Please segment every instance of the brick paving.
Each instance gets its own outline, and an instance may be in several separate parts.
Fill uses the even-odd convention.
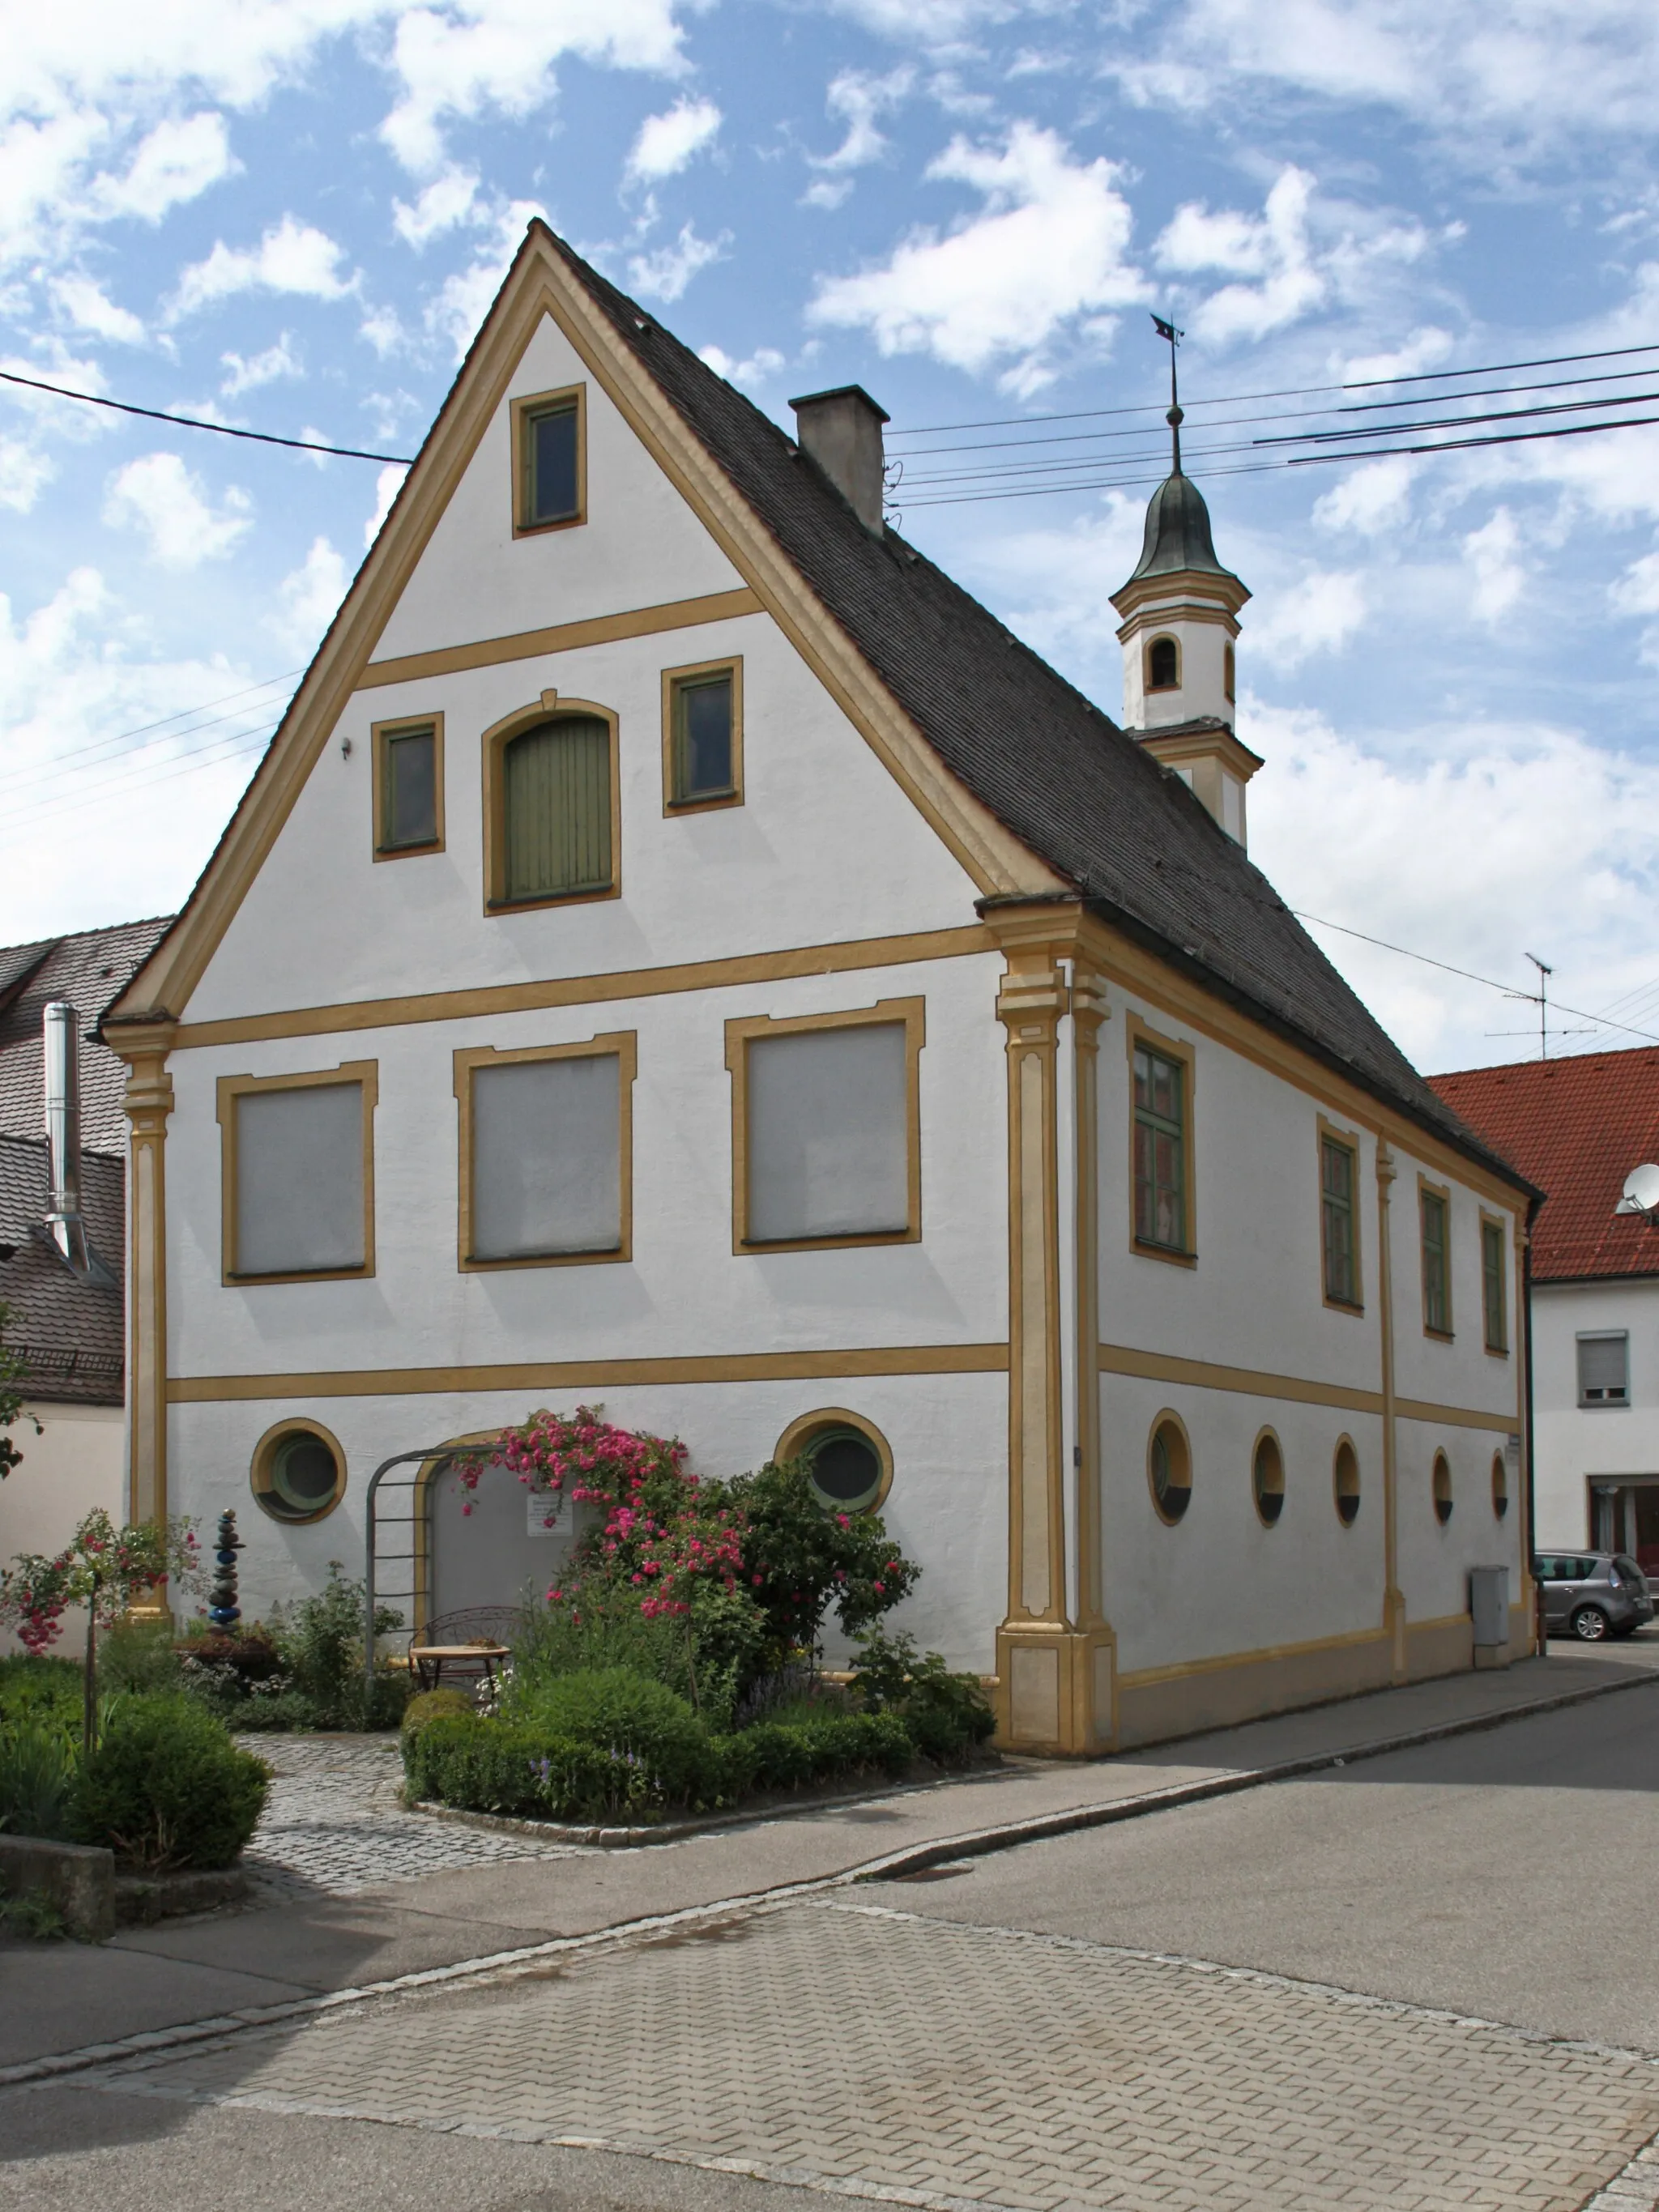
[[[349,1896],[386,1882],[503,1860],[569,1856],[578,1847],[473,1830],[404,1811],[398,1800],[403,1770],[397,1741],[385,1736],[246,1735],[238,1740],[276,1770],[266,1808],[242,1863],[264,1891],[287,1899],[322,1894]]]
[[[1653,2212],[1659,2161],[1643,2154],[1659,2125],[1659,2068],[1638,2055],[1552,2042],[1504,2027],[1257,1973],[1054,1937],[916,1917],[841,1898],[747,1911],[671,1936],[570,1953],[530,1972],[344,2011],[301,2028],[251,2033],[173,2055],[126,2061],[77,2077],[88,2088],[626,2151],[919,2207],[1059,2212],[1085,2206],[1140,2212]]]

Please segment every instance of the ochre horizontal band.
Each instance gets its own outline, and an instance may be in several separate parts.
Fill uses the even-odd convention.
[[[1010,1358],[1006,1343],[783,1351],[779,1352],[462,1366],[173,1377],[166,1387],[170,1403],[191,1403],[463,1393],[504,1390],[592,1390],[636,1386],[1007,1371]]]
[[[974,955],[994,950],[991,933],[980,923],[958,927],[629,970],[548,979],[181,1024],[173,1042],[175,1049],[393,1027],[411,1024],[476,1018],[769,982]]]
[[[1385,1409],[1382,1393],[1103,1343],[1097,1349],[1100,1371],[1288,1401],[1321,1405],[1353,1413],[1381,1416]],[[1434,1424],[1458,1425],[1504,1435],[1519,1430],[1520,1423],[1515,1412],[1488,1412],[1396,1397],[1395,1417]]]
[[[753,590],[744,587],[682,601],[659,605],[368,663],[356,682],[359,690],[413,681],[763,612],[762,602]]]

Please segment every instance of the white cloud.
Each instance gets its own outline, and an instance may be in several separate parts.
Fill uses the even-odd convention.
[[[423,248],[431,239],[464,222],[474,213],[477,205],[479,179],[474,172],[450,167],[421,192],[413,206],[394,199],[394,230],[398,237],[418,251]]]
[[[1609,600],[1616,611],[1622,614],[1659,614],[1659,551],[1647,553],[1629,565],[1609,589]]]
[[[365,525],[364,543],[366,549],[373,544],[407,475],[406,466],[392,464],[380,469],[376,482],[376,504],[374,511]]]
[[[267,617],[267,625],[292,653],[307,656],[313,652],[343,599],[348,581],[343,558],[325,535],[315,538],[302,564],[283,580],[278,588],[279,611]]]
[[[53,300],[59,309],[76,328],[112,342],[131,344],[143,343],[146,326],[137,316],[111,301],[97,282],[82,275],[72,275],[55,279],[52,287]]]
[[[1408,456],[1393,456],[1362,464],[1316,501],[1312,512],[1316,525],[1334,531],[1349,530],[1370,537],[1399,528],[1407,521],[1416,464]]]
[[[1190,319],[1195,337],[1218,345],[1239,337],[1257,339],[1294,321],[1325,301],[1326,280],[1315,265],[1307,220],[1315,180],[1306,172],[1290,165],[1270,189],[1260,219],[1231,210],[1213,214],[1199,203],[1182,205],[1157,243],[1154,252],[1163,266],[1181,273],[1219,270],[1257,281],[1227,284],[1192,310]]]
[[[641,124],[625,162],[624,177],[630,183],[653,182],[682,172],[697,155],[712,145],[724,120],[720,108],[706,98],[693,101],[683,99],[666,112],[648,116]]]
[[[1425,325],[1413,331],[1401,346],[1392,350],[1352,357],[1345,363],[1342,374],[1345,382],[1358,384],[1368,381],[1414,376],[1435,368],[1451,353],[1454,342],[1450,333],[1435,325]]]
[[[883,353],[930,352],[950,365],[977,374],[1012,357],[1004,386],[1030,392],[1049,378],[1044,351],[1068,328],[1087,317],[1086,333],[1099,340],[1112,326],[1101,312],[1147,297],[1144,279],[1127,258],[1133,216],[1117,185],[1119,167],[1103,159],[1079,165],[1058,135],[1024,120],[1014,125],[1000,149],[973,146],[959,137],[928,167],[929,179],[964,183],[981,195],[983,210],[943,237],[931,228],[914,231],[882,266],[853,276],[822,280],[806,313],[812,323],[867,328]]]
[[[473,0],[443,14],[433,7],[417,7],[399,11],[392,46],[392,66],[402,84],[402,97],[382,125],[382,137],[407,170],[424,175],[441,165],[445,152],[441,125],[451,117],[471,118],[490,110],[520,120],[547,104],[556,90],[554,64],[568,53],[596,66],[676,74],[684,65],[672,0]]]
[[[186,571],[208,560],[224,557],[251,527],[251,501],[246,492],[234,486],[227,489],[222,507],[215,513],[202,483],[175,453],[158,451],[130,462],[111,477],[102,517],[112,527],[140,529],[149,537],[150,556],[163,568]]]
[[[744,360],[734,359],[716,344],[709,344],[700,349],[700,358],[724,380],[739,386],[752,387],[764,383],[785,365],[785,356],[769,347],[758,347],[753,355]]]
[[[205,260],[183,270],[167,318],[173,321],[244,291],[260,289],[330,301],[354,290],[356,280],[341,276],[339,266],[344,250],[321,230],[286,214],[276,226],[266,230],[258,248],[229,248],[220,240]]]
[[[231,152],[225,118],[217,112],[204,111],[183,120],[167,119],[157,125],[139,143],[125,173],[119,178],[106,173],[94,179],[90,198],[100,213],[107,216],[134,216],[155,224],[174,206],[191,200],[240,167]]]
[[[878,127],[878,120],[895,109],[908,94],[914,82],[914,70],[903,66],[881,77],[854,70],[843,70],[832,80],[826,94],[826,110],[847,125],[842,143],[829,156],[812,158],[812,167],[827,171],[849,171],[878,161],[887,150],[889,141]]]
[[[48,458],[20,441],[0,438],[0,506],[21,514],[30,512],[41,489],[56,471]]]
[[[800,197],[799,204],[831,211],[842,206],[851,195],[854,188],[853,179],[844,175],[832,178],[825,177],[815,179]]]
[[[303,365],[293,349],[289,334],[283,331],[276,343],[258,354],[246,359],[232,350],[221,355],[222,362],[230,373],[220,386],[222,396],[231,397],[281,379],[304,377]]]
[[[1520,545],[1520,532],[1510,508],[1500,505],[1485,525],[1462,538],[1462,549],[1475,575],[1470,605],[1477,619],[1496,626],[1513,606],[1526,585],[1526,571],[1516,557]]]
[[[1248,650],[1282,671],[1293,671],[1316,653],[1340,651],[1363,624],[1367,612],[1361,577],[1353,571],[1313,571],[1290,589],[1273,595],[1252,612],[1247,636]]]
[[[395,307],[386,304],[372,309],[363,317],[358,334],[374,348],[378,356],[383,361],[407,347],[408,338]]]
[[[450,339],[458,360],[465,354],[499,289],[531,218],[546,214],[540,203],[519,200],[497,210],[493,234],[481,245],[474,260],[468,268],[452,272],[426,309],[427,329]],[[363,325],[362,333],[385,358],[402,339],[383,344],[371,327],[374,317]],[[387,324],[396,331],[396,314],[386,309]]]
[[[701,270],[722,258],[729,233],[713,241],[698,238],[691,223],[686,222],[673,245],[631,258],[629,266],[631,288],[641,295],[671,302],[679,298]]]
[[[1557,964],[1552,995],[1594,1010],[1652,975],[1651,885],[1659,873],[1659,765],[1590,744],[1574,729],[1492,726],[1429,732],[1410,757],[1370,748],[1313,713],[1274,711],[1247,699],[1239,733],[1267,763],[1250,787],[1251,853],[1291,906],[1525,988],[1534,981],[1520,954],[1528,945]],[[1489,990],[1316,928],[1311,933],[1420,1066],[1468,1066],[1528,1056],[1526,1037],[1493,1034],[1522,1030],[1528,1012]],[[1611,1030],[1581,1044],[1631,1042]]]

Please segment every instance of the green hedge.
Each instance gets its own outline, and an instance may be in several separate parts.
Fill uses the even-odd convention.
[[[82,1763],[74,1805],[78,1841],[112,1848],[122,1859],[147,1869],[217,1869],[231,1865],[252,1835],[264,1806],[271,1772],[264,1761],[234,1746],[223,1725],[186,1694],[128,1695],[113,1704],[96,1747]]]
[[[696,1753],[665,1775],[639,1751],[554,1731],[535,1720],[504,1721],[459,1715],[436,1717],[404,1741],[404,1754],[409,1796],[465,1809],[568,1820],[647,1823],[672,1813],[727,1806],[754,1792],[790,1789],[864,1772],[902,1775],[916,1756],[916,1745],[898,1716],[880,1713],[835,1716],[805,1723],[760,1724],[731,1735],[702,1735]]]

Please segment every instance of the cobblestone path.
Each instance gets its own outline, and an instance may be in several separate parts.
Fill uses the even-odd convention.
[[[1593,2198],[1607,2212],[1647,2212],[1659,2192],[1659,2166],[1638,2154],[1659,2126],[1659,2069],[1638,2057],[1544,2041],[1504,2028],[1254,1973],[1059,1939],[915,1917],[840,1899],[761,1910],[668,1938],[575,1953],[537,1971],[104,2069],[81,2080],[106,2092],[213,2101],[544,2142],[574,2142],[721,2167],[854,2197],[940,2208],[1194,2212],[1577,2212]]]
[[[350,1895],[388,1881],[504,1859],[568,1856],[577,1846],[538,1844],[530,1839],[476,1830],[404,1811],[397,1800],[403,1771],[397,1740],[384,1736],[248,1736],[238,1740],[276,1770],[267,1807],[242,1863],[264,1890],[289,1897],[319,1894]]]

